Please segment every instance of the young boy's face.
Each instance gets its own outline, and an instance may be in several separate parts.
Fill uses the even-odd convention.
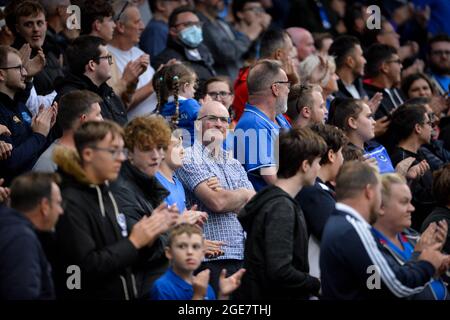
[[[203,237],[198,234],[193,234],[189,236],[187,233],[183,233],[175,238],[172,243],[170,247],[166,249],[166,254],[167,258],[171,261],[174,268],[184,272],[192,272],[196,270],[200,265],[204,257],[205,252],[204,247]]]
[[[167,164],[172,170],[175,170],[181,167],[184,158],[184,154],[185,154],[182,142],[183,141],[181,137],[179,138],[172,136],[169,146],[166,153],[166,156],[164,160]]]

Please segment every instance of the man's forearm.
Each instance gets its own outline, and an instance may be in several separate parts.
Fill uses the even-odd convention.
[[[243,189],[239,189],[235,190],[224,190],[220,192],[222,192],[223,206],[220,211],[220,212],[224,213],[231,212],[235,212],[237,211],[245,205],[248,199],[248,195],[247,190]]]

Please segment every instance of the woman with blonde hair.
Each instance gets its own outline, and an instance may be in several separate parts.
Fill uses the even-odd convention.
[[[389,265],[393,268],[397,268],[404,265],[407,265],[409,261],[416,259],[422,250],[428,247],[439,246],[441,251],[447,237],[448,226],[446,222],[432,223],[421,235],[411,228],[411,215],[415,208],[411,203],[412,195],[405,178],[397,174],[387,174],[382,176],[382,202],[377,221],[373,224],[372,232],[379,247]],[[442,279],[439,277],[433,279],[425,285],[424,290],[417,294],[413,295],[407,298],[414,300],[449,300],[447,289]],[[437,274],[442,273],[442,270],[437,270]]]
[[[304,60],[300,63],[299,68],[299,75],[302,83],[315,84],[320,85],[322,89],[323,98],[327,100],[327,108],[333,98],[333,94],[339,90],[337,82],[338,78],[336,71],[336,67],[334,59],[332,56],[314,55],[310,55]]]

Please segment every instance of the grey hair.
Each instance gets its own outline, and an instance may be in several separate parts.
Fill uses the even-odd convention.
[[[56,11],[59,6],[68,6],[71,4],[70,0],[39,0],[40,4],[44,7],[45,13],[46,11],[47,16],[52,16],[56,14]]]
[[[300,64],[298,70],[299,75],[303,83],[318,84],[322,87],[325,87],[333,74],[336,70],[336,66],[334,58],[335,57],[329,56],[310,55],[304,60]]]
[[[118,21],[122,22],[126,22],[127,20],[126,10],[130,7],[136,6],[134,2],[130,0],[112,0],[112,5],[114,13],[114,20],[118,20],[117,19],[120,14],[120,18]],[[125,5],[127,5],[126,9]]]
[[[274,60],[264,59],[256,63],[250,70],[247,79],[248,94],[254,94],[266,89],[270,87],[270,86],[282,70],[281,62]]]

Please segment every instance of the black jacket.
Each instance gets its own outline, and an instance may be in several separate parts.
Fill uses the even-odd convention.
[[[237,298],[253,300],[258,299],[307,299],[312,295],[317,295],[320,287],[319,280],[309,275],[308,250],[308,238],[306,224],[300,207],[296,201],[281,189],[275,186],[269,186],[258,193],[240,212],[238,218],[247,234],[244,256],[244,267],[247,271],[243,277],[241,286],[236,293]]]
[[[49,43],[53,41],[50,39],[48,40],[46,39],[43,46],[43,50],[45,55],[46,61],[45,65],[42,71],[35,75],[33,80],[34,86],[38,95],[46,95],[54,91],[54,83],[56,79],[60,77],[64,77],[63,67],[60,60],[60,55],[53,49],[53,45]],[[12,46],[19,50],[26,41],[22,38],[18,34]],[[36,55],[37,51],[33,50],[31,57],[33,57]]]
[[[387,93],[387,89],[383,89],[367,83],[364,83],[364,89],[367,93],[370,99],[378,92],[383,93],[383,97],[381,102],[375,114],[375,121],[385,116],[390,116],[391,112],[403,103],[405,99],[401,91],[395,88],[389,89],[391,96]]]
[[[433,178],[431,170],[427,170],[422,177],[408,181],[409,186],[413,197],[412,202],[415,208],[414,214],[412,216],[412,229],[419,230],[423,222],[429,213],[431,212],[435,205],[435,201],[432,192],[432,184]],[[416,165],[426,158],[424,156],[419,149],[417,154],[396,146],[390,154],[394,168],[401,161],[409,157],[415,158],[410,167]]]
[[[54,299],[54,288],[51,273],[51,269],[32,223],[22,214],[15,210],[1,206],[0,211],[0,297],[1,301],[7,299],[18,300]]]
[[[57,294],[67,299],[118,299],[125,300],[137,298],[137,291],[135,278],[131,271],[131,267],[138,262],[140,253],[132,244],[126,234],[126,224],[120,225],[118,221],[125,222],[119,214],[120,210],[107,184],[97,185],[90,183],[80,165],[76,152],[65,148],[55,149],[54,158],[55,162],[58,166],[62,179],[61,187],[63,200],[65,204],[65,211],[58,221],[56,228],[56,238],[58,263],[56,261],[57,277]],[[66,272],[67,268],[72,265],[79,266],[81,275],[81,289],[68,290],[66,284],[69,276]]]
[[[160,184],[156,178],[147,176],[127,161],[122,164],[121,172],[118,179],[112,184],[111,188],[121,212],[125,214],[129,233],[135,224],[145,216],[150,216],[153,211],[170,193]],[[146,261],[136,266],[134,270],[136,275],[138,293],[139,297],[145,298],[150,292],[151,287],[154,281],[165,273],[169,266],[167,258],[166,259],[164,249],[168,242],[168,238],[165,233],[156,240],[151,247],[152,254]]]
[[[433,222],[437,222],[445,219],[450,226],[450,209],[446,207],[438,206],[431,212],[424,221],[421,228],[421,231],[424,232],[427,227]],[[450,233],[448,233],[446,242],[444,245],[443,251],[448,254],[450,254]]]
[[[328,219],[335,209],[336,199],[335,201],[334,192],[327,186],[325,186],[324,182],[317,178],[314,185],[312,186],[303,187],[301,191],[297,195],[295,199],[297,200],[303,210],[309,233],[313,235],[320,241],[322,237],[323,230]]]
[[[198,50],[202,60],[197,60],[192,56],[189,53],[188,49],[184,47],[173,39],[170,35],[167,41],[167,47],[159,54],[154,58],[151,59],[151,63],[154,69],[157,70],[161,64],[165,64],[171,59],[176,59],[190,66],[196,73],[200,84],[212,77],[216,75],[216,73],[213,67],[214,61],[212,55],[210,51],[203,43],[199,45]]]
[[[439,139],[443,141],[444,143],[444,145],[443,145],[445,149],[450,150],[450,116],[446,116],[441,118],[439,123],[440,131]]]
[[[113,90],[106,82],[98,87],[87,77],[84,75],[78,75],[70,72],[64,79],[60,78],[55,83],[55,90],[57,91],[57,95],[54,101],[58,101],[65,94],[75,90],[89,90],[99,95],[104,100],[100,103],[102,116],[106,119],[112,120],[123,126],[127,121],[127,114],[126,109],[121,100],[114,92]]]
[[[419,151],[424,157],[427,161],[430,166],[432,172],[441,168],[445,164],[450,162],[450,152],[444,146],[444,142],[441,140],[432,140],[431,143],[424,145],[420,147]]]
[[[353,97],[344,84],[341,79],[338,79],[337,82],[339,90],[339,91],[334,94],[336,98],[353,98]],[[360,95],[361,99],[364,99],[366,96],[368,99],[368,95],[363,86],[362,80],[361,78],[357,78],[353,83],[356,89]]]
[[[26,108],[25,103],[29,95],[29,91],[31,88],[31,83],[28,83],[26,92],[18,92],[13,100],[9,98],[6,94],[0,92],[0,124],[5,125],[11,131],[11,136],[1,135],[0,139],[13,145],[11,156],[5,160],[0,160],[0,177],[4,178],[7,186],[15,176],[30,170],[38,159],[41,153],[44,152],[51,141],[41,134],[33,131],[31,127],[32,117],[30,111]]]

